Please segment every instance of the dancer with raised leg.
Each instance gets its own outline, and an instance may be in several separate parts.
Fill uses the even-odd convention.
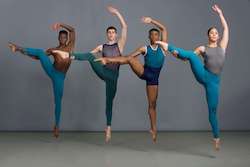
[[[221,40],[219,40],[219,35],[218,30],[214,27],[209,28],[208,33],[207,31],[208,37],[208,43],[206,46],[202,45],[195,49],[195,51],[188,51],[160,41],[156,42],[159,44],[166,50],[170,52],[175,56],[183,60],[189,60],[191,68],[197,81],[204,86],[208,106],[209,116],[209,121],[211,125],[214,139],[213,140],[214,146],[216,150],[219,150],[220,146],[219,129],[217,115],[217,109],[219,100],[219,96],[220,78],[223,66],[225,59],[225,55],[229,39],[229,30],[228,25],[224,17],[222,10],[217,6],[219,5],[214,5],[212,8],[218,15],[221,21],[223,29],[223,32]],[[202,56],[204,60],[204,65],[201,61],[198,56],[198,54]]]
[[[167,42],[167,30],[165,26],[159,22],[149,17],[143,17],[142,22],[146,24],[152,24],[161,30],[153,28],[149,31],[149,36],[150,44],[147,46],[143,46],[137,49],[137,50],[126,56],[113,57],[109,57],[99,58],[95,60],[104,64],[129,64],[131,68],[138,77],[146,81],[146,88],[148,103],[148,112],[150,120],[151,126],[150,130],[152,137],[153,141],[156,142],[157,137],[156,114],[156,108],[158,92],[159,77],[161,69],[164,63],[165,54],[161,47],[158,46],[155,42],[161,39],[163,42]],[[145,65],[141,64],[137,57],[140,55],[144,55]]]
[[[67,52],[72,52],[75,44],[75,29],[72,27],[68,25],[60,23],[56,23],[52,26],[53,30],[65,29],[60,31],[59,30],[59,34],[58,38],[59,44],[57,47],[48,49],[49,50],[45,51],[42,49],[29,48],[21,47],[15,44],[9,42],[9,46],[12,52],[19,52],[23,54],[27,55],[32,58],[35,59],[39,60],[41,64],[43,69],[50,78],[52,82],[54,95],[55,111],[55,122],[53,131],[55,138],[59,137],[59,127],[60,121],[61,109],[65,77],[71,63],[71,60],[69,56],[62,56],[56,53],[53,53],[53,50],[61,50]],[[51,60],[50,62],[49,55],[52,55],[54,59],[54,64],[52,64]]]
[[[96,75],[105,82],[106,92],[106,107],[105,111],[106,115],[106,124],[107,126],[105,130],[105,141],[108,142],[111,140],[111,125],[112,119],[113,101],[115,97],[117,89],[117,85],[119,74],[119,65],[117,64],[103,65],[99,62],[95,62],[94,60],[96,59],[95,55],[99,53],[101,53],[103,57],[111,56],[110,57],[116,56],[120,56],[124,49],[127,37],[127,25],[123,17],[119,11],[119,10],[111,6],[108,6],[108,11],[119,19],[121,26],[121,35],[119,39],[116,38],[118,38],[117,29],[113,26],[111,26],[106,29],[107,41],[105,44],[102,44],[98,46],[89,53],[73,53],[71,56],[72,59],[83,61],[88,61]],[[58,51],[54,51],[57,53],[63,56],[64,54],[67,58],[68,54],[69,53]]]

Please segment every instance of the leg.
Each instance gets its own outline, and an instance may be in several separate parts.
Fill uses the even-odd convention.
[[[112,81],[113,77],[113,73],[106,69],[105,65],[104,65],[99,62],[95,61],[95,59],[96,59],[94,55],[90,53],[73,53],[73,57],[74,56],[76,60],[84,61],[88,61],[90,64],[93,70],[100,79],[105,80],[111,79]]]
[[[158,93],[158,85],[147,85],[146,89],[147,93],[148,101],[148,112],[150,120],[151,126],[151,130],[153,141],[156,142],[156,135],[157,131],[156,122],[156,104]]]
[[[55,111],[55,134],[54,132],[55,137],[58,137],[59,135],[59,126],[61,113],[62,97],[63,97],[64,83],[65,75],[61,73],[57,72],[59,73],[56,73],[53,79],[53,87],[54,95]]]
[[[129,64],[132,69],[137,76],[140,77],[142,74],[143,76],[144,68],[144,67],[137,58],[130,56],[117,56],[119,57],[107,58],[108,57],[103,58],[99,58],[94,61],[97,62],[101,62],[103,64],[113,63],[122,64]]]
[[[35,57],[39,59],[42,66],[42,67],[46,73],[50,78],[52,78],[53,68],[54,68],[53,65],[50,60],[48,55],[41,49],[27,48],[23,48],[23,52],[29,56],[31,57]]]
[[[168,51],[172,53],[177,52],[179,58],[185,59],[189,60],[191,67],[193,73],[197,81],[201,83],[204,83],[205,71],[204,66],[199,57],[192,51],[187,51],[183,49],[175,47],[175,46],[169,44],[168,49]]]
[[[107,125],[106,134],[106,140],[104,141],[109,142],[111,138],[111,129],[112,113],[113,105],[113,101],[115,97],[117,89],[117,79],[119,79],[115,76],[113,77],[116,77],[112,80],[108,80],[104,81],[106,82],[106,116],[107,122],[106,120]]]
[[[216,150],[220,149],[219,148],[219,129],[217,115],[217,108],[219,100],[219,82],[217,81],[210,81],[205,87],[206,93],[206,97],[208,106],[209,116],[209,121],[212,129],[215,145]]]

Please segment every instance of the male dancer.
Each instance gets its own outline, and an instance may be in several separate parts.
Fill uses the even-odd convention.
[[[167,30],[165,26],[159,22],[149,17],[143,17],[142,22],[146,24],[152,24],[159,28],[160,30],[153,28],[149,31],[149,35],[150,45],[141,47],[127,56],[113,57],[105,57],[94,60],[98,62],[100,61],[103,64],[129,64],[132,69],[139,78],[146,80],[146,85],[147,83],[146,89],[148,100],[148,111],[150,119],[151,125],[151,130],[150,130],[152,137],[153,141],[156,142],[157,135],[156,118],[156,105],[158,93],[159,75],[164,62],[165,54],[161,47],[158,46],[155,42],[159,40],[166,42],[167,40]],[[144,55],[145,64],[143,66],[137,58],[137,57],[142,54]]]
[[[120,13],[119,10],[111,6],[108,6],[108,11],[112,14],[118,17],[119,20],[121,24],[122,29],[121,30],[121,36],[118,40],[117,30],[114,26],[110,26],[106,29],[107,41],[105,44],[99,45],[89,53],[73,53],[71,56],[72,59],[83,61],[88,61],[90,64],[92,68],[98,77],[104,81],[106,86],[106,123],[107,127],[105,130],[105,141],[108,142],[111,140],[111,127],[112,115],[113,101],[115,97],[117,89],[117,84],[119,73],[119,65],[117,64],[103,65],[99,62],[97,62],[93,61],[97,58],[92,54],[96,54],[101,53],[103,57],[107,57],[108,56],[112,57],[116,56],[120,56],[124,49],[125,43],[126,43],[127,33],[127,25],[123,17]],[[68,56],[67,52],[58,51],[54,51],[54,52],[59,54],[63,56],[63,55]]]
[[[40,60],[42,67],[46,73],[50,78],[52,82],[54,95],[55,111],[55,123],[53,132],[55,137],[59,137],[59,128],[61,109],[61,103],[63,95],[64,83],[65,77],[71,63],[71,60],[69,56],[62,56],[56,53],[53,53],[53,49],[60,50],[67,52],[72,52],[75,44],[75,29],[72,27],[68,25],[61,23],[55,23],[52,27],[53,30],[58,30],[62,28],[63,30],[59,31],[59,35],[58,38],[59,44],[57,47],[48,49],[47,51],[42,50],[44,49],[25,48],[9,42],[9,46],[12,52],[19,52],[23,54],[27,55],[32,58]],[[54,59],[54,64],[50,61],[49,57],[47,56],[52,55]]]

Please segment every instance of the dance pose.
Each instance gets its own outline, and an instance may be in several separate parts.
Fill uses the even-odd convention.
[[[225,59],[225,54],[229,39],[229,29],[226,21],[224,17],[221,9],[216,5],[211,8],[219,15],[223,28],[223,34],[221,39],[219,42],[219,35],[218,30],[214,27],[209,28],[208,33],[207,31],[208,37],[208,44],[205,46],[200,46],[193,51],[188,51],[160,41],[155,43],[160,44],[164,49],[169,51],[175,56],[183,60],[189,60],[191,68],[197,81],[204,86],[205,90],[208,107],[209,115],[209,121],[211,125],[214,139],[214,145],[216,150],[219,150],[220,146],[219,129],[217,117],[217,108],[219,100],[220,77]],[[197,55],[201,55],[204,59],[204,65],[201,61]]]
[[[54,95],[55,111],[55,123],[53,132],[55,137],[59,137],[59,127],[61,111],[61,106],[63,94],[65,76],[70,66],[71,62],[71,60],[69,56],[62,56],[58,54],[53,52],[53,50],[61,50],[67,52],[72,52],[75,44],[75,29],[72,27],[68,25],[60,23],[56,23],[52,26],[53,30],[65,29],[60,31],[59,30],[59,34],[58,38],[59,44],[57,47],[48,49],[47,51],[42,50],[44,49],[25,48],[9,42],[9,46],[12,52],[19,52],[28,56],[34,59],[40,60],[42,67],[46,73],[50,78],[52,82]],[[50,62],[49,55],[52,55],[54,59],[54,64],[52,64],[51,60]]]
[[[153,141],[156,142],[157,135],[156,118],[156,107],[158,92],[158,87],[159,81],[158,81],[161,69],[163,65],[165,57],[165,54],[161,47],[158,46],[155,42],[159,40],[166,42],[167,40],[167,31],[166,27],[159,22],[149,17],[143,17],[142,22],[146,24],[152,24],[159,28],[160,30],[153,28],[149,31],[149,35],[150,45],[141,47],[127,56],[105,57],[97,59],[95,61],[110,65],[117,64],[129,64],[132,69],[137,76],[142,79],[146,81],[146,89],[148,101],[148,111],[151,124],[151,130],[150,130],[152,137]],[[143,66],[140,62],[137,57],[142,54],[144,57],[145,63]]]
[[[111,6],[108,6],[108,11],[112,14],[118,17],[119,20],[121,25],[121,36],[117,41],[117,29],[113,26],[108,27],[106,30],[107,39],[107,43],[98,46],[89,53],[74,53],[71,55],[71,59],[73,59],[83,61],[88,61],[96,75],[105,82],[106,90],[106,124],[107,126],[105,130],[105,141],[108,142],[111,140],[111,129],[112,115],[113,101],[115,97],[117,89],[117,85],[119,73],[119,66],[118,64],[114,64],[104,65],[99,62],[95,62],[94,60],[96,59],[95,54],[101,53],[103,57],[107,57],[108,56],[112,57],[116,56],[120,56],[124,49],[125,43],[126,43],[127,33],[127,25],[123,17],[119,11],[119,10]],[[65,52],[59,51],[53,51],[61,55],[65,55],[67,58],[68,54],[69,53]]]

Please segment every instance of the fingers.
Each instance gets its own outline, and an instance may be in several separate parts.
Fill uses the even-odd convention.
[[[60,26],[60,23],[54,23],[51,27],[51,29],[55,31],[59,30]]]

